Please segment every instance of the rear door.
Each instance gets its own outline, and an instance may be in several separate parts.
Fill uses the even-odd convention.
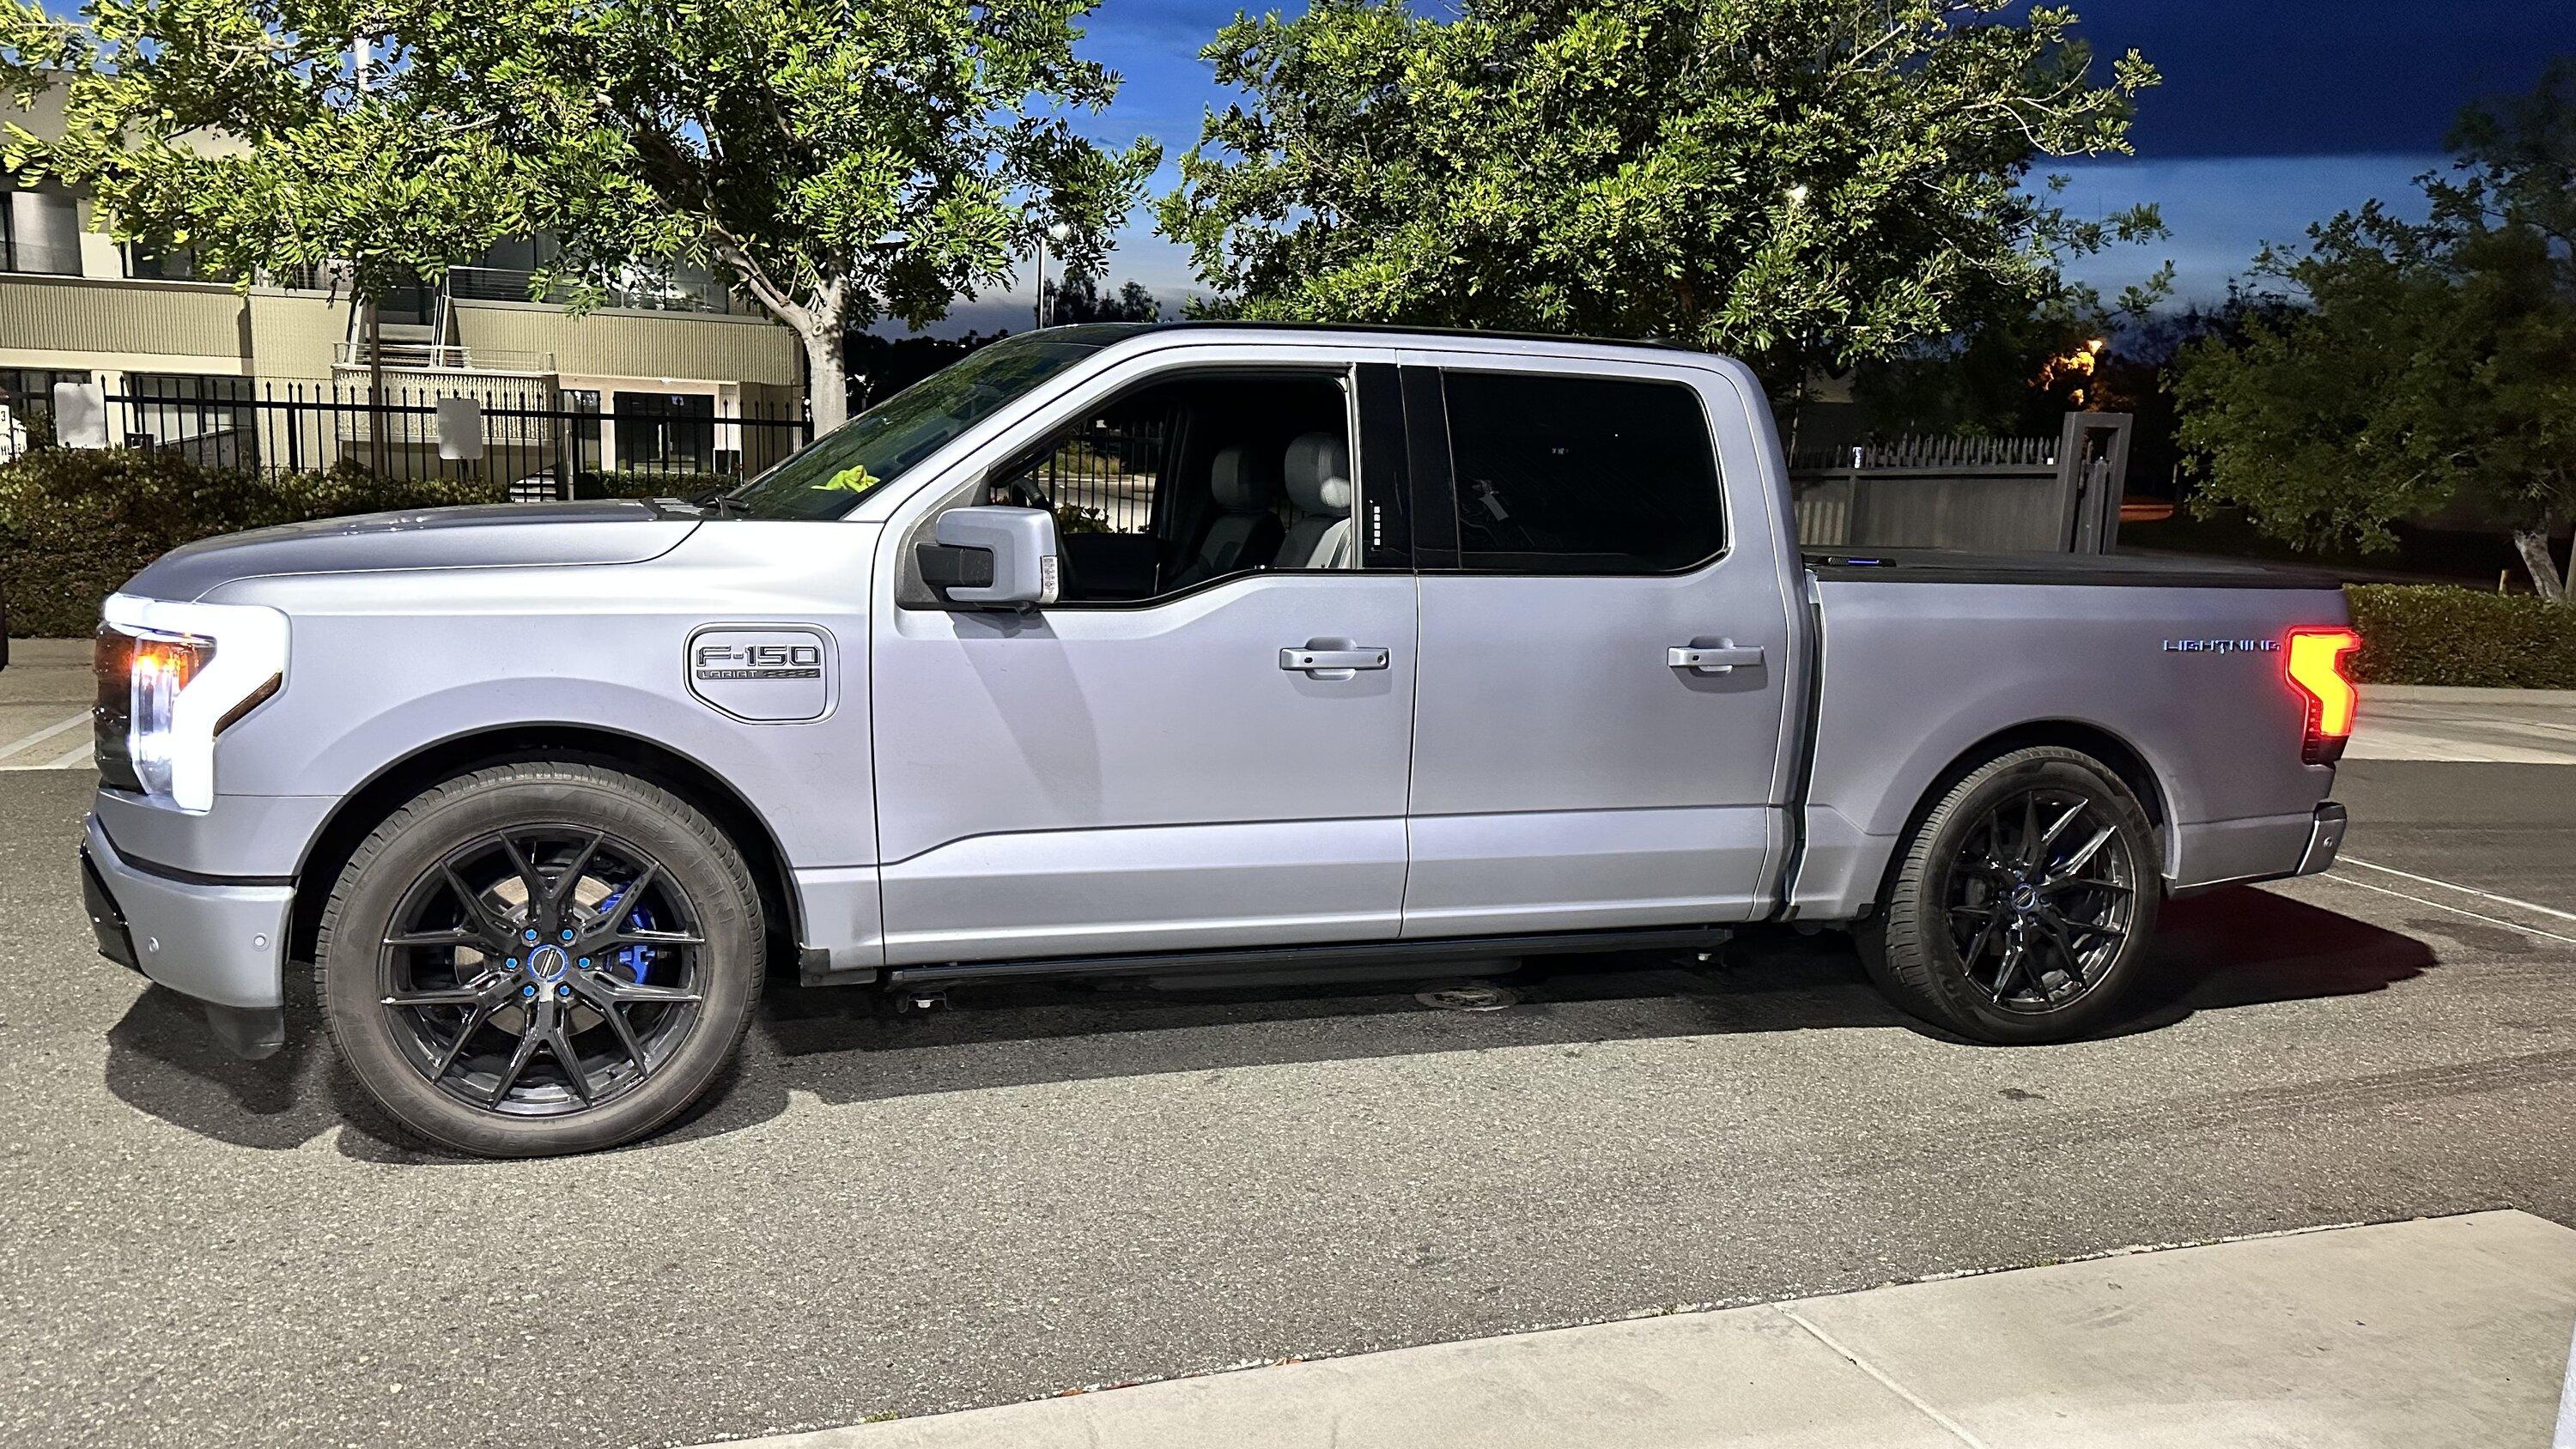
[[[1405,868],[1404,818],[1417,652],[1415,583],[1401,539],[1402,455],[1391,350],[1193,347],[1187,367],[1141,364],[1106,377],[1045,415],[1035,444],[1057,481],[1043,484],[1069,539],[1066,599],[1030,614],[947,612],[881,592],[872,631],[879,850],[890,964],[1168,951],[1394,937],[1399,926]],[[1289,550],[1209,578],[1191,562],[1219,455],[1226,470],[1264,479]],[[1179,417],[1157,465],[1108,440],[1138,387],[1246,388],[1240,407]],[[1115,554],[1098,535],[1134,527],[1176,530],[1146,591],[1085,562]],[[938,507],[981,497],[975,476],[962,494],[928,497],[891,523],[879,574],[899,577],[909,546]],[[1348,479],[1325,500],[1306,474],[1320,468]],[[1361,541],[1344,553],[1320,545],[1345,534]],[[1314,439],[1339,434],[1348,462]]]
[[[1604,359],[1407,354],[1404,381],[1414,477],[1421,616],[1404,933],[1408,938],[1736,921],[1766,910],[1786,840],[1788,684],[1799,675],[1775,482],[1761,454],[1769,429],[1747,406],[1750,385],[1723,372]]]

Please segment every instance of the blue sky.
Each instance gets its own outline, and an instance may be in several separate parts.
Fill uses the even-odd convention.
[[[2052,166],[2074,178],[2066,199],[2078,212],[2100,214],[2143,200],[2161,203],[2172,237],[2083,261],[2075,274],[2112,292],[2172,258],[2181,300],[2215,299],[2266,239],[2295,240],[2307,224],[2376,196],[2396,201],[2412,193],[2411,178],[2439,164],[2442,139],[2452,117],[2469,99],[2528,89],[2551,54],[2576,52],[2576,6],[2561,0],[2461,0],[2435,5],[2358,0],[2071,0],[2084,19],[2078,30],[2106,55],[2135,46],[2163,71],[2167,83],[2144,96],[2134,136],[2136,159]],[[1231,0],[1105,0],[1090,21],[1086,52],[1123,73],[1126,85],[1114,108],[1085,127],[1104,141],[1153,134],[1175,155],[1195,141],[1204,108],[1226,102],[1196,52],[1238,8]],[[1192,284],[1184,257],[1141,224],[1130,227],[1112,264],[1113,278],[1135,276],[1169,297]],[[951,325],[1026,325],[1025,293],[963,306]]]

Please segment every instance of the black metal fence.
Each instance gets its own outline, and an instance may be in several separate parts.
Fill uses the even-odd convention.
[[[1154,497],[1169,438],[1168,419],[1159,416],[1104,419],[1061,443],[1038,464],[1031,477],[1065,526],[1084,531],[1143,533],[1152,532]]]
[[[809,442],[812,430],[801,409],[747,402],[725,411],[713,395],[564,389],[545,379],[497,378],[477,386],[388,383],[380,396],[362,382],[259,382],[245,378],[141,378],[131,391],[106,395],[107,443],[173,453],[210,468],[278,473],[356,467],[383,478],[482,481],[523,500],[660,491],[686,493],[728,484],[768,468]]]

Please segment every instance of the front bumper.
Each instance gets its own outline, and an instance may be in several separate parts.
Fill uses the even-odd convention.
[[[293,893],[291,885],[180,877],[128,859],[118,852],[95,816],[89,819],[82,848],[84,891],[102,954],[182,994],[222,1007],[274,1011],[282,1006],[282,980]]]

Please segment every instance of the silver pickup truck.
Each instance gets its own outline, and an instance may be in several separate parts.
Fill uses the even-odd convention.
[[[1709,945],[1747,921],[1844,925],[1890,997],[1932,1024],[1983,1042],[2046,1042],[2100,1026],[2136,975],[2166,893],[2324,869],[2345,818],[2327,798],[2354,704],[2344,603],[2333,588],[2256,570],[2093,559],[1801,555],[1769,408],[1744,366],[1691,351],[1564,339],[1226,325],[1062,327],[1003,340],[878,406],[741,489],[708,499],[449,509],[272,528],[174,550],[107,600],[98,648],[98,790],[82,857],[103,953],[194,999],[233,1049],[255,1056],[282,1042],[289,962],[313,962],[319,1013],[356,1078],[403,1126],[457,1151],[520,1155],[603,1148],[653,1131],[710,1088],[737,1050],[771,969],[918,994],[971,978],[1255,968]]]

